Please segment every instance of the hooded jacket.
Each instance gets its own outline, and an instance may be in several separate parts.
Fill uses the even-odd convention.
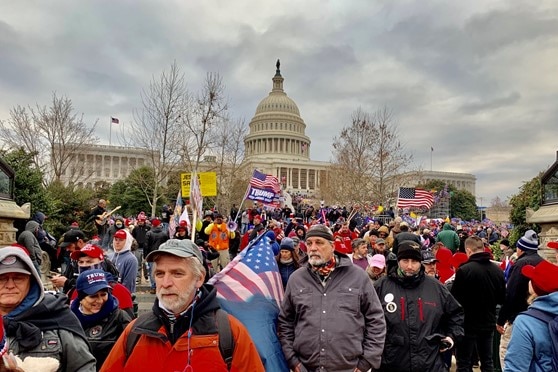
[[[443,226],[443,230],[438,233],[436,237],[436,242],[441,241],[445,247],[449,249],[454,253],[456,252],[460,245],[460,240],[458,234],[454,231],[449,223],[445,223]]]
[[[525,265],[530,265],[535,266],[543,260],[536,250],[525,250],[521,256],[517,259],[515,263],[511,268],[506,288],[506,297],[503,305],[499,312],[497,324],[503,326],[506,322],[513,323],[517,315],[521,312],[526,310],[528,306],[527,301],[529,279],[520,272]]]
[[[199,298],[195,305],[183,315],[172,321],[160,308],[156,299],[151,313],[141,316],[130,323],[116,343],[101,369],[106,372],[143,371],[184,371],[189,361],[192,371],[226,372],[227,368],[219,349],[219,341],[215,313],[219,306],[216,296],[216,290],[210,285],[206,284],[200,288]],[[235,347],[232,356],[231,372],[242,372],[246,371],[263,372],[264,368],[257,351],[246,329],[237,319],[229,315],[229,320]],[[128,336],[132,332],[141,334],[130,355],[126,358],[126,343]],[[188,338],[189,328],[192,332]]]
[[[552,341],[549,332],[548,324],[529,315],[523,314],[519,314],[515,319],[511,337],[505,358],[505,370],[512,372],[545,372],[553,370],[552,361]],[[529,308],[537,309],[558,316],[558,291],[551,294],[537,297],[533,302]]]
[[[138,268],[138,262],[136,257],[131,251],[131,249],[133,238],[127,230],[123,230],[126,234],[126,241],[124,247],[118,252],[115,251],[109,255],[109,259],[117,268],[120,276],[118,282],[124,285],[132,294],[135,293],[136,287],[136,280]]]
[[[65,303],[66,297],[60,294],[45,293],[39,276],[30,259],[22,249],[17,247],[5,247],[0,250],[0,262],[9,256],[16,256],[26,264],[31,272],[30,287],[28,294],[18,306],[3,317],[5,328],[10,350],[22,359],[28,356],[41,357],[51,357],[59,361],[60,366],[58,371],[95,372],[95,359],[91,353],[83,331],[79,322]]]
[[[374,284],[384,310],[387,327],[387,335],[379,371],[401,372],[406,371],[418,371],[439,372],[448,370],[443,361],[439,343],[439,335],[452,337],[455,344],[459,338],[463,336],[463,325],[464,317],[463,310],[459,304],[444,285],[434,278],[425,275],[422,265],[419,273],[412,277],[404,277],[399,275],[398,270],[394,270],[389,275],[378,280]]]
[[[25,230],[20,234],[18,238],[17,243],[24,246],[28,251],[32,262],[35,264],[37,268],[41,266],[42,260],[42,251],[40,247],[39,242],[37,238],[37,233],[40,227],[39,223],[33,220],[26,222]]]

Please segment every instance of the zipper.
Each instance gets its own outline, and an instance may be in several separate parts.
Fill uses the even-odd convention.
[[[418,299],[419,317],[420,321],[424,321],[423,304],[422,298],[419,297]]]
[[[400,298],[401,316],[401,320],[404,321],[405,319],[405,301],[404,297],[402,297]]]

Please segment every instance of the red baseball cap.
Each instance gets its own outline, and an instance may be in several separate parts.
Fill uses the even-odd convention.
[[[122,229],[115,231],[114,238],[116,238],[125,240],[127,239],[127,235],[125,231]]]
[[[81,250],[77,250],[71,253],[70,257],[74,260],[78,260],[80,257],[87,256],[94,258],[98,258],[101,260],[105,259],[104,258],[104,253],[101,247],[98,246],[93,244],[86,244]]]

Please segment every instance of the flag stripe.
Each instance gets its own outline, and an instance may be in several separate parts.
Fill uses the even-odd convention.
[[[265,189],[272,189],[275,193],[279,193],[281,191],[281,187],[278,178],[274,176],[265,174],[258,171],[259,170],[254,170],[252,177],[250,181],[250,185],[256,188]]]
[[[417,188],[403,188],[403,187],[399,189],[399,192],[397,204],[398,208],[421,207],[431,208],[434,201],[433,195],[429,192],[425,190]]]

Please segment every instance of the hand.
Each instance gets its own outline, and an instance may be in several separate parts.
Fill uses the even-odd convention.
[[[301,372],[301,368],[299,367],[301,367],[301,363],[300,363],[294,368],[293,372]]]
[[[497,324],[496,327],[497,331],[502,335],[504,334],[505,330],[505,325],[503,326]]]
[[[441,343],[445,343],[449,344],[449,347],[443,348],[440,349],[440,352],[444,352],[453,348],[454,344],[454,342],[452,338],[448,336],[440,340]]]
[[[68,279],[64,276],[60,275],[56,275],[51,278],[51,281],[55,288],[62,288],[67,280]]]

